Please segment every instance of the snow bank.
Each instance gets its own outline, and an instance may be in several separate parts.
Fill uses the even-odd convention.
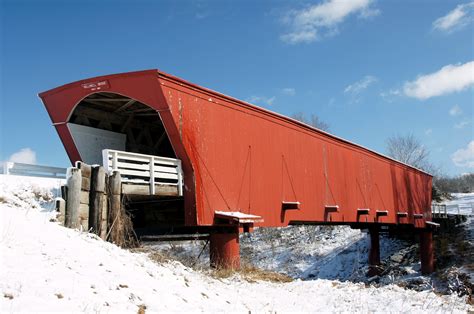
[[[296,281],[284,284],[263,282],[249,283],[236,276],[229,279],[218,280],[192,270],[177,262],[159,264],[151,260],[143,253],[132,253],[100,240],[96,236],[64,228],[49,220],[53,214],[38,205],[46,205],[44,195],[22,189],[28,187],[33,188],[37,182],[9,182],[0,176],[1,213],[0,234],[1,265],[0,270],[0,312],[35,311],[55,311],[108,312],[125,311],[136,312],[139,306],[145,306],[147,311],[322,311],[372,312],[389,311],[463,312],[469,309],[464,299],[453,296],[439,296],[430,291],[416,292],[390,285],[381,288],[367,287],[363,284],[325,280]]]

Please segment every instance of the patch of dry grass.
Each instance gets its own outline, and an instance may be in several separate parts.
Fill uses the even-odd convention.
[[[217,279],[228,278],[234,275],[238,275],[245,280],[252,283],[259,281],[265,281],[279,283],[284,283],[293,282],[292,278],[286,275],[271,271],[260,269],[247,262],[242,262],[240,270],[223,268],[213,269],[204,268],[201,266],[187,266],[196,271],[206,273],[212,277]],[[179,259],[147,247],[132,248],[130,251],[140,253],[146,253],[150,259],[159,264],[175,260],[179,261],[185,265],[190,264],[192,259],[190,257],[186,264],[181,258]]]
[[[168,261],[172,260],[172,258],[156,250],[146,247],[141,246],[143,247],[139,247],[130,249],[131,252],[138,253],[146,253],[151,260],[159,264],[168,262]]]
[[[264,281],[280,283],[287,283],[293,281],[293,279],[286,275],[271,271],[265,270],[260,269],[250,264],[244,263],[239,270],[222,268],[213,270],[211,273],[211,276],[218,279],[227,278],[237,274],[241,276],[245,280],[252,283],[259,281]]]
[[[147,308],[146,305],[142,304],[143,305],[139,305],[138,308],[137,314],[145,314],[146,308]]]
[[[123,248],[134,248],[139,246],[139,242],[135,234],[132,221],[130,217],[125,211],[125,207],[122,203],[120,210],[116,212],[112,211],[109,212],[109,221],[110,225],[108,233],[108,241],[114,243],[119,246]]]

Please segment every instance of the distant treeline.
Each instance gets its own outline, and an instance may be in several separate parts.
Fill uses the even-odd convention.
[[[435,177],[433,182],[435,187],[444,193],[469,193],[474,192],[474,173],[469,173],[471,174],[466,174],[455,177],[449,177],[443,176]]]

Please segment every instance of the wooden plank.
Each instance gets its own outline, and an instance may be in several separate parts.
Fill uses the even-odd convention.
[[[99,235],[102,240],[106,240],[107,235],[108,231],[108,201],[107,188],[106,188],[104,193],[103,195],[104,199],[102,203],[102,207],[101,209],[100,216]],[[108,185],[108,177],[106,174],[105,179],[105,186],[107,187]]]
[[[173,234],[171,235],[144,235],[140,237],[141,242],[142,241],[151,241],[156,242],[167,241],[165,242],[172,241],[179,241],[200,240],[208,240],[209,238],[209,234]]]
[[[89,208],[89,226],[91,229],[91,231],[98,235],[100,234],[101,219],[100,219],[103,206],[105,199],[104,193],[105,191],[105,169],[100,166],[92,168],[91,179],[91,186]]]
[[[79,169],[81,169],[82,177],[86,178],[90,178],[91,176],[91,166],[83,162],[79,161],[76,162],[76,167]]]
[[[81,190],[80,195],[80,203],[83,204],[89,205],[89,192],[87,191]]]
[[[66,202],[67,200],[67,187],[68,189],[67,185],[62,185],[61,188],[61,196]]]
[[[118,157],[118,161],[127,163],[130,161],[135,162],[139,162],[147,164],[149,163],[151,159],[147,157],[135,156],[119,154]],[[160,165],[172,167],[176,167],[178,165],[177,164],[176,160],[173,160],[161,159],[165,157],[161,157],[157,156],[158,159],[155,160],[155,165]],[[108,166],[112,165],[112,156],[109,152],[108,157],[108,159],[103,160],[106,161]]]
[[[148,170],[149,168],[149,164],[147,163],[139,164],[123,162],[124,161],[118,161],[116,166],[120,169],[124,169],[123,168],[127,169],[136,170]],[[155,164],[155,171],[160,172],[169,173],[173,173],[177,174],[178,172],[176,167],[171,167],[161,166],[156,163]]]
[[[147,180],[145,180],[134,178],[130,178],[122,177],[122,183],[135,184],[144,184],[148,185],[151,183]],[[163,185],[176,186],[179,184],[175,183],[163,182],[164,181],[155,180],[155,185]]]
[[[115,110],[114,112],[119,112],[124,110],[134,104],[136,101],[132,99],[129,100],[129,101]]]
[[[111,194],[109,198],[108,225],[109,233],[108,241],[115,242],[122,238],[122,231],[119,225],[120,221],[122,206],[121,201],[121,179],[119,171],[113,171],[112,175],[109,178],[109,190]]]
[[[130,184],[124,184],[126,183],[122,184],[122,193],[124,194],[137,195],[150,195],[150,188],[148,184],[144,185]],[[177,186],[163,185],[161,185],[155,184],[155,195],[166,196],[178,196],[178,190]]]
[[[116,170],[120,171],[121,176],[131,176],[146,177],[150,177],[150,171],[139,171],[135,170],[123,169],[120,168]],[[178,175],[176,174],[166,173],[154,171],[154,177],[156,178],[167,179],[178,180]]]
[[[89,191],[90,189],[90,179],[85,177],[82,177],[81,184],[81,189],[85,191]]]
[[[120,172],[115,170],[114,170],[110,176],[109,179],[109,190],[112,195],[120,195],[121,193],[121,181]]]
[[[83,231],[87,231],[89,229],[88,225],[89,215],[89,205],[85,204],[80,204],[79,209],[79,226],[83,228],[82,229]]]
[[[146,161],[146,162],[150,161],[150,159],[151,155],[142,154],[138,153],[134,153],[121,151],[112,150],[108,150],[106,151],[113,152],[118,152],[120,157],[132,160],[141,161]],[[171,158],[158,156],[153,156],[156,158],[155,163],[159,163],[175,165],[177,160],[175,158]]]

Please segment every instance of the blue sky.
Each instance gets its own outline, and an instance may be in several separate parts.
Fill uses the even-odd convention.
[[[454,175],[474,171],[473,109],[474,105],[474,1],[382,1],[358,0],[341,2],[333,1],[41,1],[1,0],[0,160],[29,158],[39,164],[65,166],[69,164],[65,151],[37,94],[62,84],[99,75],[156,68],[193,82],[286,115],[298,112],[313,113],[329,124],[332,133],[377,151],[385,152],[385,141],[390,135],[414,133],[431,151],[431,160],[447,174]]]

